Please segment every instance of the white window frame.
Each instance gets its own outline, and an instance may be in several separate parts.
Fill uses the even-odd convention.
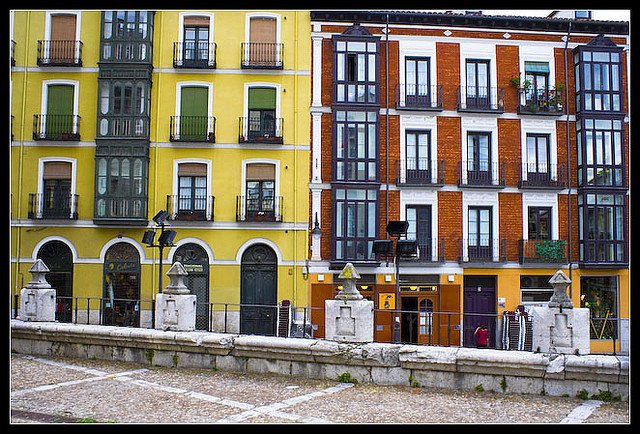
[[[180,164],[191,163],[202,164],[206,164],[206,192],[207,200],[212,194],[212,161],[207,159],[193,158],[187,158],[183,159],[177,159],[173,160],[172,191],[173,196],[179,196],[179,181],[178,173]],[[213,203],[210,204],[208,200],[206,201],[206,220],[211,220],[213,209],[212,210]],[[174,209],[170,210],[167,210],[171,216],[171,219],[175,219],[177,212],[177,205],[174,204]]]
[[[42,80],[42,88],[41,107],[40,114],[47,115],[48,95],[48,87],[52,85],[72,85],[74,90],[73,111],[73,116],[78,116],[79,86],[79,81],[75,80],[69,80],[56,79],[52,80]],[[46,117],[41,117],[40,122],[40,131],[46,133]],[[79,134],[79,123],[73,122],[73,134]]]
[[[242,133],[244,137],[248,137],[248,128],[249,106],[248,102],[249,90],[254,87],[266,87],[275,89],[276,95],[276,99],[275,116],[276,120],[275,124],[276,128],[275,131],[276,137],[281,137],[282,133],[280,124],[277,120],[281,117],[280,108],[281,110],[281,85],[276,83],[262,82],[250,82],[248,83],[244,83],[244,98],[243,117],[246,121],[243,124],[243,129]]]
[[[206,88],[208,92],[207,105],[207,115],[209,119],[208,128],[207,132],[213,132],[213,121],[212,117],[213,107],[213,83],[209,82],[191,81],[184,81],[176,83],[176,108],[175,110],[177,118],[181,116],[181,96],[183,87],[199,87]],[[175,132],[178,137],[180,136],[180,123],[177,123]]]
[[[246,199],[246,179],[247,165],[259,163],[260,164],[271,164],[275,166],[275,178],[274,195],[276,198],[280,197],[280,160],[261,158],[242,159],[242,171],[241,196]],[[276,221],[280,221],[280,208],[274,204],[274,214],[276,218]],[[245,207],[242,207],[242,211],[241,220],[244,221],[246,212]]]
[[[214,13],[206,12],[180,12],[178,19],[178,41],[181,45],[184,40],[184,21],[185,17],[193,17],[191,16],[205,17],[209,18],[209,44],[214,44]],[[209,59],[213,60],[215,55],[213,45],[210,45],[209,52]],[[178,49],[178,57],[176,60],[181,63],[183,62],[183,51]]]
[[[51,157],[43,157],[38,160],[38,174],[37,193],[39,198],[44,192],[44,169],[45,163],[58,162],[71,163],[71,181],[70,194],[72,199],[76,193],[76,189],[77,159],[66,157],[57,157],[53,156]],[[72,201],[70,208],[70,214],[69,218],[72,218],[74,213],[77,211],[77,203]],[[36,213],[37,218],[42,218],[42,204],[38,202]]]

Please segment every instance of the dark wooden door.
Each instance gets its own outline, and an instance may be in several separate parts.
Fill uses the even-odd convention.
[[[240,334],[255,334],[271,336],[276,335],[277,309],[277,258],[272,249],[265,245],[258,244],[246,250],[242,257],[241,272]]]

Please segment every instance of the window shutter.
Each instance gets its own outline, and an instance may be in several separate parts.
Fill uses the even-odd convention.
[[[263,164],[257,163],[255,164],[248,164],[246,172],[246,180],[250,181],[253,180],[275,180],[275,165],[271,164]]]
[[[206,164],[196,163],[183,163],[178,165],[178,176],[207,176],[207,168]]]
[[[276,20],[272,18],[251,18],[250,23],[250,42],[255,42],[276,43]]]
[[[43,177],[45,180],[50,179],[71,179],[71,163],[63,162],[50,162],[44,164],[44,172]]]
[[[273,110],[276,106],[276,94],[275,89],[271,88],[249,88],[249,109],[269,109]]]
[[[188,16],[184,17],[184,26],[204,26],[208,27],[209,25],[209,17],[205,16]]]

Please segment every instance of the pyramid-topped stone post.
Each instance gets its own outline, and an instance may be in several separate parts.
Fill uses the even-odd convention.
[[[170,279],[170,283],[161,293],[156,295],[155,316],[154,329],[176,331],[191,331],[195,330],[196,307],[197,297],[195,294],[191,294],[189,289],[184,283],[184,278],[189,274],[180,262],[175,262],[172,266],[166,273]]]
[[[325,339],[341,342],[351,342],[356,343],[373,342],[373,312],[374,308],[373,301],[364,299],[356,287],[356,280],[360,279],[360,275],[351,262],[347,263],[338,277],[343,279],[343,288],[336,296],[336,300],[325,300]]]
[[[45,263],[41,259],[37,259],[34,264],[30,267],[29,272],[33,275],[26,287],[21,289],[20,296],[20,311],[19,318],[25,321],[55,321],[56,295],[56,291],[46,280],[45,275],[49,270]]]
[[[574,308],[573,303],[567,293],[567,289],[571,282],[571,280],[559,269],[551,278],[548,282],[552,285],[554,292],[550,298],[548,306],[551,307]]]

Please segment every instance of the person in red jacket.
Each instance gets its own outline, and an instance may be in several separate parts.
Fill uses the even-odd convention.
[[[488,344],[488,330],[486,326],[484,325],[479,325],[474,332],[474,336],[477,348],[486,348]]]

